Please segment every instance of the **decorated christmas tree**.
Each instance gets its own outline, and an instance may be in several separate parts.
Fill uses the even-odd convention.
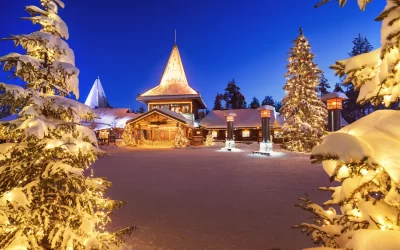
[[[300,33],[294,42],[294,46],[289,53],[286,77],[287,81],[284,87],[286,94],[282,101],[282,108],[279,110],[285,119],[282,129],[282,134],[284,142],[282,145],[285,149],[292,151],[305,152],[310,152],[313,147],[320,143],[322,135],[324,134],[327,112],[325,105],[318,97],[317,87],[320,80],[320,76],[322,72],[314,62],[315,55],[311,51],[311,46],[300,28]]]
[[[327,136],[322,143],[312,150],[312,159],[314,163],[322,163],[324,169],[332,181],[340,183],[320,190],[332,192],[332,197],[321,206],[313,202],[310,197],[306,197],[299,206],[313,214],[315,218],[314,223],[305,223],[295,226],[312,236],[314,243],[335,249],[370,250],[382,249],[389,250],[399,249],[400,243],[400,162],[399,158],[400,138],[399,128],[400,120],[400,112],[392,110],[379,110]],[[374,51],[352,57],[338,62],[332,67],[338,75],[346,77],[344,83],[352,83],[356,91],[359,91],[358,101],[362,103],[369,102],[376,104],[384,103],[388,107],[400,97],[400,72],[396,69],[400,61],[399,49],[400,41],[399,31],[400,1],[387,1],[387,5],[377,19],[382,22],[381,39],[382,47]],[[359,1],[360,7],[363,11],[368,1]]]
[[[22,18],[42,25],[41,30],[28,34],[11,36],[8,40],[12,40],[16,46],[21,46],[26,50],[26,54],[11,53],[0,58],[0,63],[4,65],[4,70],[12,72],[14,77],[18,77],[26,83],[25,88],[19,86],[0,83],[0,102],[9,104],[13,113],[18,113],[17,118],[0,124],[0,136],[9,142],[0,145],[0,249],[106,249],[113,244],[120,244],[124,233],[131,233],[132,227],[114,233],[108,233],[104,227],[111,221],[110,214],[114,209],[119,207],[124,203],[106,198],[102,194],[112,184],[103,178],[86,177],[84,173],[102,152],[98,148],[94,132],[80,125],[80,120],[93,120],[94,114],[89,107],[66,97],[72,94],[79,97],[78,79],[79,71],[75,66],[74,54],[64,39],[69,39],[68,27],[58,14],[59,7],[64,8],[64,3],[60,0],[40,0],[42,8],[31,6],[25,7],[31,17]]]
[[[137,143],[135,136],[135,131],[131,125],[127,124],[122,135],[123,144],[127,146],[135,146]]]
[[[185,135],[184,131],[181,125],[179,125],[177,134],[176,135],[174,139],[174,147],[176,148],[180,148],[187,147],[188,143],[188,139]]]
[[[208,131],[208,133],[206,137],[206,140],[205,144],[206,146],[210,146],[214,145],[213,135],[211,131]]]

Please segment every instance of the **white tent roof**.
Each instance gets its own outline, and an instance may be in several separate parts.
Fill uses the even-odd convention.
[[[108,108],[112,107],[109,104],[105,94],[104,90],[100,81],[99,76],[95,81],[87,98],[84,104],[92,108]]]

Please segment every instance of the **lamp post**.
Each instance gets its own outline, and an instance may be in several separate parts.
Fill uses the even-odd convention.
[[[229,151],[230,151],[235,148],[235,142],[233,136],[233,127],[234,117],[237,115],[234,113],[230,113],[224,116],[228,117],[227,118],[227,135],[225,144],[225,148],[222,148]]]
[[[258,151],[254,151],[253,154],[257,154],[268,155],[272,152],[272,143],[270,140],[270,121],[271,113],[274,109],[274,107],[269,105],[265,105],[258,108],[257,107],[258,112],[259,110],[261,115],[261,120],[262,140],[260,143],[260,150]]]
[[[333,92],[325,95],[321,97],[321,100],[326,102],[327,103],[328,115],[328,131],[332,132],[337,131],[341,129],[341,118],[342,102],[343,100],[347,100],[348,98],[344,93],[338,92]]]

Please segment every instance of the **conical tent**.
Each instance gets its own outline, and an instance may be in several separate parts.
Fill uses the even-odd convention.
[[[92,108],[111,108],[106,97],[105,93],[100,81],[99,76],[95,81],[87,98],[84,104]]]
[[[191,95],[198,94],[198,92],[191,88],[188,83],[186,76],[181,58],[179,53],[178,46],[175,44],[173,48],[159,85],[155,88],[151,89],[140,96],[147,96],[170,95]]]

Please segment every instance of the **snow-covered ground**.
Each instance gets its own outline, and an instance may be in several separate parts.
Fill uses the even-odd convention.
[[[128,201],[127,205],[115,213],[111,228],[115,229],[119,227],[131,225],[139,227],[129,240],[134,249],[268,249],[296,250],[313,245],[308,237],[298,230],[290,229],[293,224],[307,221],[309,214],[294,206],[299,197],[303,197],[306,192],[318,202],[325,201],[330,194],[318,191],[318,187],[328,185],[329,181],[321,166],[310,164],[309,155],[281,152],[277,152],[270,157],[252,155],[251,151],[256,147],[242,146],[243,152],[218,152],[219,146],[181,149],[133,149],[123,148],[108,151],[114,156],[107,156],[94,163],[95,175],[108,177],[113,184],[107,194],[113,198]]]

